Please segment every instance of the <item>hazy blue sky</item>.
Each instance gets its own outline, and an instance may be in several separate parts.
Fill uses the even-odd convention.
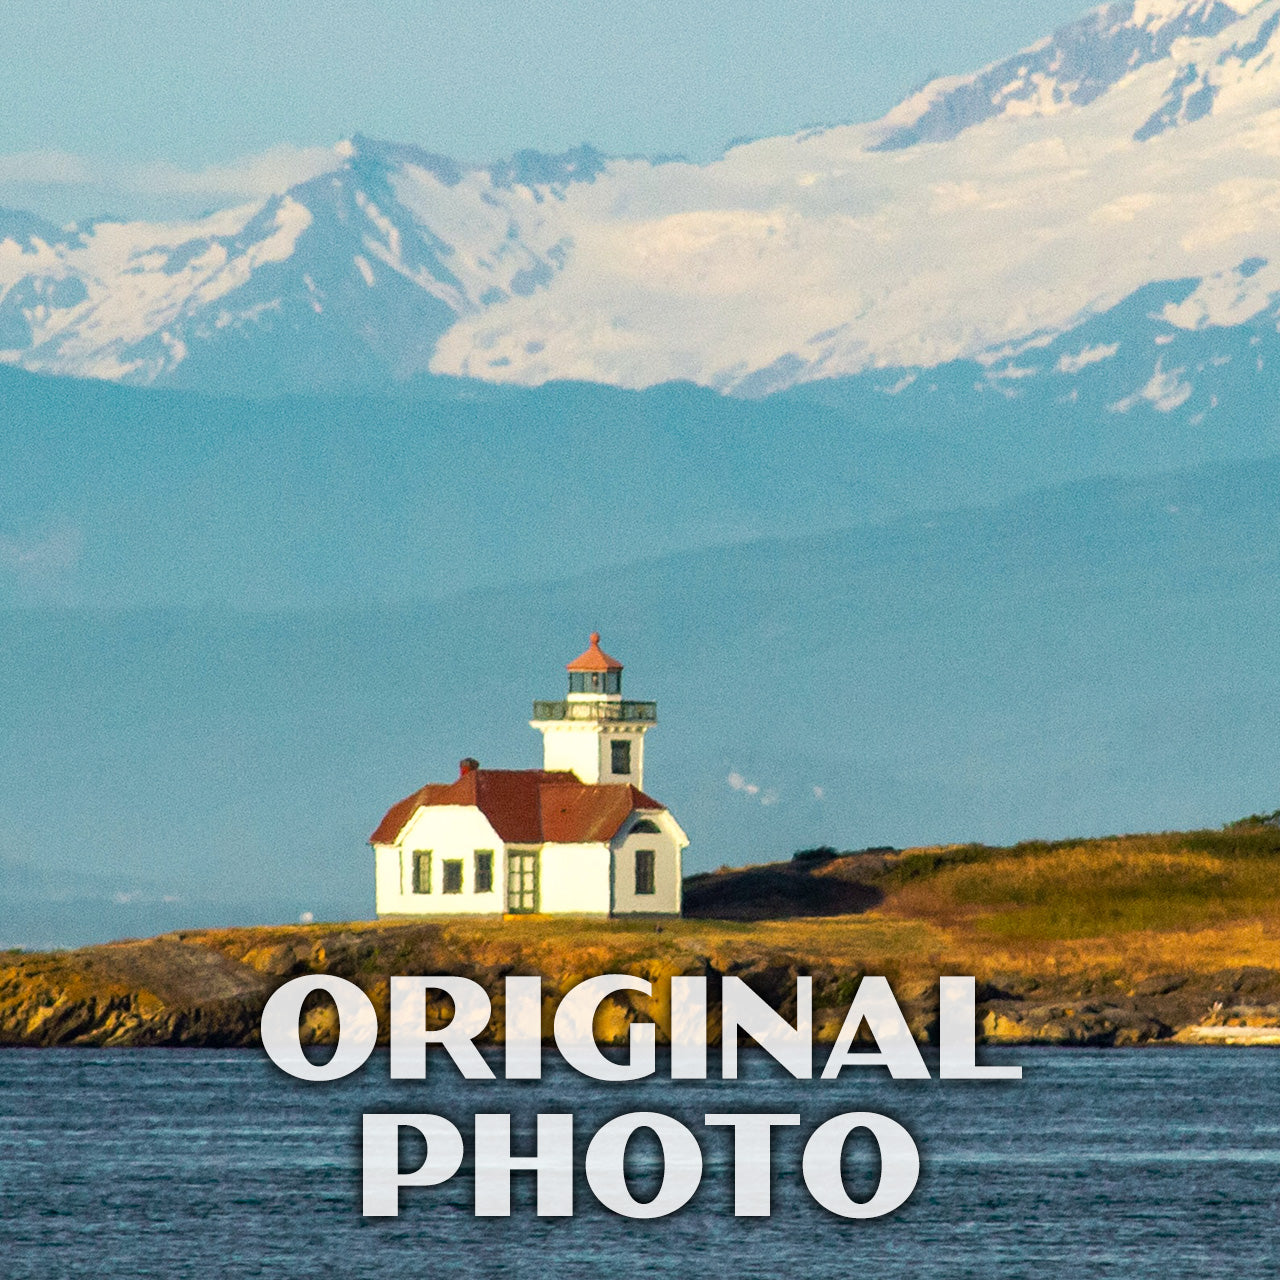
[[[628,0],[455,1],[427,0],[114,0],[0,0],[6,58],[0,85],[0,203],[42,204],[54,213],[79,190],[116,192],[127,204],[130,188],[183,184],[177,173],[228,163],[272,147],[325,147],[355,131],[422,145],[471,161],[497,158],[523,147],[555,151],[588,140],[611,153],[673,153],[704,159],[734,137],[785,132],[810,124],[874,118],[933,73],[968,71],[1030,42],[1088,9],[1080,0],[986,0],[944,5],[928,0],[734,0]],[[190,196],[217,196],[217,182],[207,182]]]

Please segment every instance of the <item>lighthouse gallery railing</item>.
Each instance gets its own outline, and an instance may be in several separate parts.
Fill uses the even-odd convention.
[[[572,720],[637,723],[638,722],[656,723],[656,703],[633,701],[605,702],[585,701],[535,701],[533,705],[533,719],[541,721]]]

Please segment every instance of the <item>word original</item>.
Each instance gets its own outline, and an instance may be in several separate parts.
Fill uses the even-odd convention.
[[[301,1080],[322,1081],[344,1077],[363,1066],[377,1044],[378,1018],[370,998],[353,982],[326,975],[309,975],[288,981],[269,998],[261,1018],[262,1045],[278,1067]],[[395,976],[390,979],[390,1078],[425,1079],[427,1045],[441,1045],[465,1079],[492,1079],[496,1074],[474,1043],[491,1022],[492,1004],[484,988],[470,979],[451,976]],[[627,1059],[618,1063],[601,1052],[592,1033],[595,1016],[603,1000],[626,990],[652,996],[652,983],[629,974],[607,974],[578,983],[562,998],[553,1020],[554,1043],[566,1064],[592,1080],[620,1082],[641,1079],[656,1072],[656,1025],[639,1022],[630,1025]],[[885,977],[867,976],[860,982],[820,1076],[834,1080],[846,1066],[884,1066],[894,1079],[930,1079],[925,1061]],[[724,977],[721,989],[721,1079],[737,1079],[738,1032],[750,1037],[796,1078],[812,1078],[812,979],[801,975],[795,985],[796,1022],[793,1026],[740,979]],[[939,1076],[943,1079],[1021,1079],[1020,1066],[977,1066],[975,1047],[975,978],[941,977],[939,995]],[[505,978],[504,1078],[539,1079],[542,1072],[542,980],[536,976]],[[673,977],[670,998],[671,1079],[707,1079],[707,980],[703,977]],[[303,1052],[298,1031],[303,1002],[316,990],[330,994],[339,1012],[339,1042],[327,1063],[312,1063]],[[440,1029],[427,1028],[427,991],[442,991],[454,1003],[453,1017]],[[864,1022],[877,1048],[855,1052],[852,1045]]]

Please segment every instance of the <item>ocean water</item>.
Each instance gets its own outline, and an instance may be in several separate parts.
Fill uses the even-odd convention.
[[[1162,1049],[1083,1051],[1026,1048],[989,1054],[1024,1066],[1022,1082],[893,1082],[880,1069],[849,1069],[836,1081],[794,1081],[760,1054],[746,1053],[739,1081],[650,1081],[609,1085],[584,1080],[548,1052],[542,1082],[463,1082],[448,1062],[432,1058],[426,1082],[391,1082],[383,1052],[345,1081],[312,1085],[284,1076],[259,1051],[0,1050],[0,1276],[5,1280],[140,1277],[617,1277],[862,1277],[868,1280],[932,1277],[1270,1277],[1280,1271],[1280,1051],[1264,1049]],[[534,1215],[532,1174],[516,1174],[511,1218],[475,1218],[467,1162],[453,1180],[433,1188],[404,1188],[399,1218],[365,1219],[361,1214],[359,1134],[364,1111],[424,1111],[451,1116],[470,1142],[470,1117],[480,1110],[512,1113],[515,1151],[529,1151],[537,1112],[573,1111],[579,1165],[589,1137],[605,1120],[627,1111],[660,1110],[689,1122],[704,1151],[703,1183],[688,1205],[664,1219],[626,1220],[598,1205],[578,1172],[574,1218],[548,1219]],[[837,1218],[812,1202],[799,1171],[804,1139],[828,1117],[857,1109],[892,1115],[914,1135],[923,1161],[917,1190],[899,1211],[868,1223]],[[769,1218],[737,1219],[732,1214],[732,1133],[700,1123],[711,1110],[800,1112],[800,1128],[774,1130],[773,1212]],[[873,1145],[853,1138],[846,1153],[846,1177],[852,1194],[868,1196],[878,1174]],[[637,1139],[628,1151],[628,1171],[639,1199],[657,1190],[656,1150]],[[405,1168],[422,1157],[406,1143]]]

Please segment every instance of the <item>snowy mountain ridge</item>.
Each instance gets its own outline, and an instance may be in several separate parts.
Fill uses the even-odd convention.
[[[180,223],[98,221],[56,229],[27,214],[0,210],[0,360],[34,371],[225,391],[390,385],[425,371],[526,384],[570,378],[636,388],[682,378],[734,394],[759,395],[825,379],[872,373],[892,388],[918,371],[971,360],[1017,384],[1020,354],[1053,347],[1154,284],[1190,282],[1142,324],[1190,334],[1249,323],[1263,342],[1280,290],[1280,0],[1126,0],[1099,9],[1019,54],[968,76],[936,80],[875,123],[840,126],[738,145],[710,165],[606,158],[586,146],[556,158],[527,153],[488,168],[466,168],[423,149],[356,138],[335,147],[332,170],[267,200]],[[1088,376],[1130,330],[1057,356],[1054,372]],[[1151,380],[1170,367],[1152,347]]]

